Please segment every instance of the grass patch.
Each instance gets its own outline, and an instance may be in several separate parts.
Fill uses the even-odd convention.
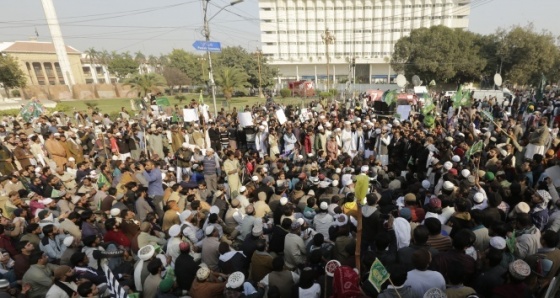
[[[99,110],[104,114],[110,114],[119,112],[123,106],[127,111],[131,112],[131,99],[114,98],[116,99],[79,100],[67,101],[58,103],[56,110],[72,113],[75,111],[87,111],[88,103],[94,103]],[[224,103],[226,102],[225,98],[216,98],[216,104],[219,112],[223,108],[227,111],[232,109],[235,107],[239,110],[247,105],[251,106],[255,104],[265,104],[266,99],[257,97],[234,97],[228,103],[228,107],[225,107]],[[172,107],[176,104],[180,106],[188,105],[193,98],[197,102],[199,98],[199,94],[184,94],[186,99],[181,102],[173,96],[167,96]],[[301,98],[282,98],[278,97],[274,99],[277,103],[281,103],[285,105],[300,105],[302,102]],[[211,97],[204,97],[204,103],[210,106],[210,111],[213,111],[213,102]],[[311,101],[313,99],[307,99],[307,102]]]

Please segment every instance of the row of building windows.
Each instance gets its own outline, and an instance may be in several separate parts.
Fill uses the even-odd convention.
[[[287,46],[308,45],[321,45],[325,44],[322,41],[318,42],[309,42],[301,41],[293,42],[295,41],[291,41],[289,42],[267,42],[264,44],[268,46],[283,45]],[[387,40],[383,41],[351,41],[337,42],[337,44],[341,44],[350,45],[354,44],[358,45],[365,44],[393,44],[396,42],[393,40]]]
[[[345,57],[355,57],[356,55],[367,58],[371,56],[372,58],[383,56],[387,56],[393,54],[390,52],[362,52],[364,53],[356,52],[338,52],[331,54],[331,57],[334,57],[338,59]],[[306,53],[309,54],[313,54],[316,56],[310,57],[294,57],[294,54],[285,53],[275,54],[264,54],[263,56],[274,59],[280,58],[284,59],[301,60],[315,60],[319,58],[325,58],[325,54],[322,52],[317,52],[315,53]]]
[[[390,6],[392,5],[382,6],[377,5],[375,6],[362,6],[346,7],[342,6],[332,7],[309,7],[311,6],[305,7],[300,6],[296,7],[261,7],[261,11],[292,11],[299,10],[297,11],[312,10],[327,10],[331,11],[336,10],[354,10],[375,9],[392,8],[396,9],[403,8],[428,8],[445,7],[449,7],[453,6],[453,3],[447,3],[443,4],[441,3],[439,4],[428,4],[406,5],[398,5]]]
[[[465,16],[459,15],[454,15],[434,16],[422,15],[424,16],[406,17],[385,17],[363,18],[349,18],[345,19],[323,18],[308,18],[303,20],[294,18],[293,19],[281,18],[276,19],[276,22],[281,23],[287,22],[288,23],[293,23],[297,22],[300,23],[304,22],[311,23],[317,22],[342,23],[366,22],[377,21],[399,21],[422,20],[429,20],[461,18]],[[261,22],[266,23],[273,23],[273,19],[262,19]]]
[[[407,33],[411,31],[411,28],[396,28],[394,29],[366,29],[344,30],[330,30],[331,33],[336,34],[342,34],[363,33],[401,33],[399,32]],[[279,34],[291,34],[306,35],[304,34],[311,35],[319,35],[324,33],[324,30],[279,30],[275,31],[263,31],[262,33],[266,35]]]

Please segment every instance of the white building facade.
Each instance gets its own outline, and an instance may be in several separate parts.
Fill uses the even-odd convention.
[[[326,81],[327,73],[327,59],[326,46],[322,39],[327,28],[335,40],[329,47],[329,67],[328,72],[331,83],[343,83],[349,79],[359,83],[390,83],[396,75],[391,69],[388,63],[393,52],[394,45],[400,38],[409,34],[412,29],[442,25],[454,28],[467,29],[470,11],[470,0],[285,0],[259,0],[259,9],[262,49],[267,62],[278,69],[281,81],[306,80],[314,80],[319,86]],[[353,60],[356,67],[351,67]]]

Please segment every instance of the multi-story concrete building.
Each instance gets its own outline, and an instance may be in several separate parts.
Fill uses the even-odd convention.
[[[50,42],[28,41],[16,41],[14,42],[0,42],[0,54],[5,55],[9,55],[17,59],[20,67],[26,76],[28,85],[60,85],[69,84],[64,79],[54,45]],[[81,60],[81,52],[70,46],[66,46],[66,50],[68,54],[70,64],[70,68],[73,74],[76,83],[81,84],[85,83]]]
[[[388,63],[393,52],[394,45],[400,38],[409,34],[412,29],[441,25],[453,28],[467,28],[470,11],[470,0],[258,0],[259,8],[262,50],[269,63],[278,69],[282,80],[299,80],[303,79],[314,80],[320,85],[325,82],[328,72],[331,82],[343,82],[354,76],[357,83],[389,83],[396,75],[391,69]],[[327,28],[334,41],[329,46],[329,68],[327,73],[327,54],[324,39]],[[354,60],[355,68],[350,67]]]

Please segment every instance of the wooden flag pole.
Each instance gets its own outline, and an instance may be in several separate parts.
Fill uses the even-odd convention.
[[[395,291],[398,297],[401,298],[402,298],[399,292],[398,291],[398,290],[393,283],[390,277],[388,278],[390,279],[388,279],[391,285]]]

